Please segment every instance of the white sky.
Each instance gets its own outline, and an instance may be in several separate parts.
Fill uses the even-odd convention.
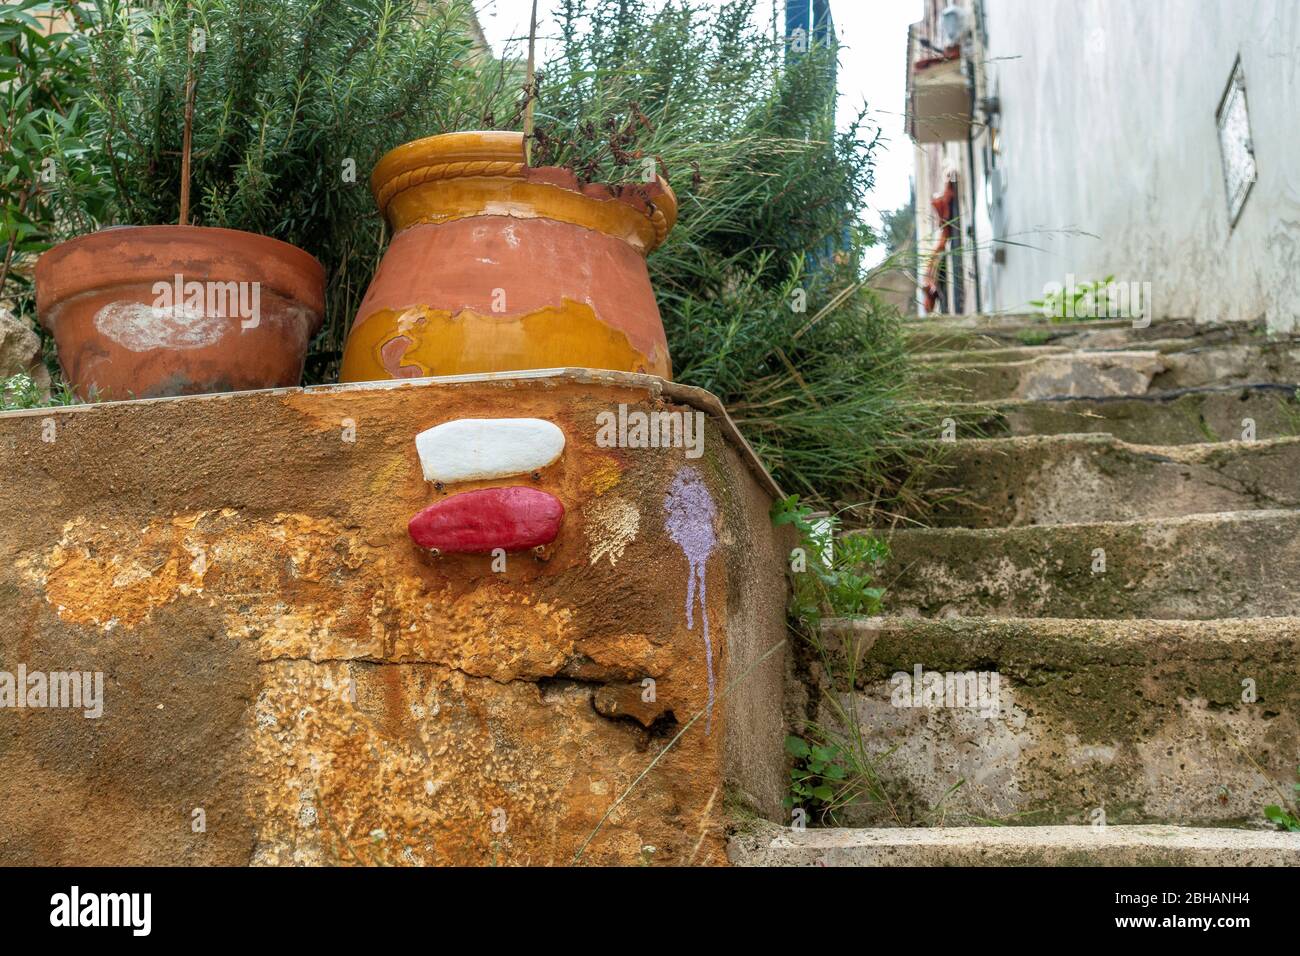
[[[865,99],[871,109],[871,120],[884,128],[883,144],[876,154],[876,187],[860,217],[874,226],[879,224],[879,212],[903,205],[909,197],[912,168],[912,145],[903,130],[907,25],[921,18],[922,0],[831,0],[832,15],[842,45],[839,74],[841,124],[846,123]],[[532,0],[474,0],[480,21],[495,54],[512,38],[520,39],[522,56],[526,46]],[[555,34],[553,15],[560,5],[554,0],[538,0],[538,34],[544,51],[546,36]],[[780,4],[779,23],[784,24],[783,0],[758,0],[756,15],[770,25],[772,2]],[[722,6],[722,0],[692,0],[698,6]]]

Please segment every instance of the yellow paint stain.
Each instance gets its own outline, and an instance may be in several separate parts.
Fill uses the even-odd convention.
[[[130,630],[142,624],[158,609],[187,595],[222,609],[227,636],[254,642],[259,659],[427,661],[451,667],[465,674],[505,681],[552,676],[574,652],[572,611],[563,604],[544,601],[493,576],[466,591],[427,581],[404,560],[408,553],[369,545],[334,519],[283,512],[268,520],[195,514],[157,520],[142,528],[123,524],[92,526],[80,519],[65,526],[61,540],[45,556],[30,559],[22,570],[27,581],[41,589],[60,619],[69,623]]]
[[[93,529],[80,519],[65,525],[62,540],[49,552],[41,578],[47,599],[62,621],[79,624],[131,628],[182,593],[201,592],[208,567],[202,548],[189,538],[204,514],[197,513],[150,525],[133,533],[115,534],[103,527]]]
[[[581,485],[584,492],[597,497],[602,495],[620,483],[622,479],[623,469],[618,460],[610,456],[602,456],[594,460],[593,467],[581,478]]]
[[[419,484],[423,484],[423,478],[419,471],[418,460],[413,452],[414,444],[412,435],[411,451],[405,455],[396,455],[392,459],[376,468],[367,485],[367,491],[373,495],[392,495],[395,489],[406,489],[411,487],[411,478],[419,477]]]
[[[349,335],[340,375],[340,382],[384,380],[399,377],[418,377],[576,366],[646,373],[669,377],[671,372],[666,355],[645,355],[633,347],[625,334],[601,321],[589,305],[565,299],[560,307],[549,307],[521,315],[484,315],[468,309],[453,314],[444,310],[417,308],[403,311],[381,310],[366,317]]]

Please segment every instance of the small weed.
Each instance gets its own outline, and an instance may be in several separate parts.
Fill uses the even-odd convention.
[[[1296,782],[1293,786],[1295,806],[1294,811],[1277,804],[1266,806],[1263,811],[1266,818],[1280,828],[1292,832],[1300,832],[1300,782]],[[1297,779],[1300,781],[1300,767],[1297,767]]]
[[[25,373],[18,373],[0,381],[0,411],[7,411],[71,405],[78,404],[79,400],[66,383],[59,381],[51,389],[48,398],[43,394],[42,390],[31,376]]]
[[[1121,314],[1114,301],[1114,276],[1110,275],[1100,281],[1074,283],[1055,292],[1048,293],[1041,299],[1033,300],[1029,303],[1051,319],[1054,323],[1095,319],[1120,318],[1138,316]]]
[[[1202,414],[1196,415],[1196,423],[1198,428],[1205,437],[1207,442],[1216,443],[1220,441],[1220,438]]]
[[[1300,387],[1297,387],[1291,397],[1280,400],[1281,412],[1282,416],[1286,423],[1285,427],[1290,434],[1300,437]]]
[[[857,637],[844,637],[829,646],[820,629],[824,617],[859,617],[880,614],[885,590],[874,585],[876,571],[889,554],[888,543],[865,532],[835,538],[840,523],[837,517],[820,517],[794,495],[773,506],[773,524],[793,526],[800,536],[800,551],[792,561],[793,593],[789,611],[791,627],[816,654],[826,678],[822,702],[831,717],[827,722],[806,721],[803,736],[787,736],[784,749],[795,759],[785,806],[809,809],[819,821],[833,823],[839,810],[865,802],[880,805],[895,825],[906,825],[908,813],[898,808],[893,790],[882,778],[881,768],[894,751],[872,752],[857,712],[854,690],[860,685],[859,670],[865,652]],[[958,781],[925,816],[932,821],[942,819],[942,805],[965,781]]]
[[[869,534],[861,533],[835,538],[841,522],[835,516],[818,518],[810,506],[801,503],[796,494],[776,503],[771,514],[774,526],[791,525],[800,534],[802,554],[793,562],[794,584],[790,614],[806,628],[817,629],[823,616],[845,617],[880,613],[884,589],[874,586],[874,571],[888,556],[888,543]]]
[[[842,754],[837,747],[815,744],[811,745],[801,737],[790,735],[785,740],[785,750],[799,762],[791,771],[791,783],[790,792],[786,799],[787,807],[809,804],[826,808],[833,806],[837,788],[842,785],[848,775],[848,770]]]
[[[1054,333],[1049,329],[1026,329],[1019,332],[1016,336],[1021,345],[1028,347],[1033,347],[1045,345],[1053,338]]]

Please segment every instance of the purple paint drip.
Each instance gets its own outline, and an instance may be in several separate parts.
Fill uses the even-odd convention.
[[[666,514],[665,527],[670,537],[682,550],[688,562],[689,574],[685,607],[688,630],[693,630],[697,583],[705,649],[708,684],[708,701],[706,715],[706,735],[710,734],[715,685],[707,608],[706,564],[717,543],[714,526],[717,510],[700,474],[692,466],[684,466],[677,473],[663,503]]]

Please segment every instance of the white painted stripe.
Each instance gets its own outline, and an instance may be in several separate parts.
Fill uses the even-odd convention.
[[[565,443],[564,432],[553,423],[537,418],[503,418],[499,419],[458,419],[441,424],[418,434],[415,441],[425,480],[447,483],[491,479],[531,472],[551,464],[562,455]]]

